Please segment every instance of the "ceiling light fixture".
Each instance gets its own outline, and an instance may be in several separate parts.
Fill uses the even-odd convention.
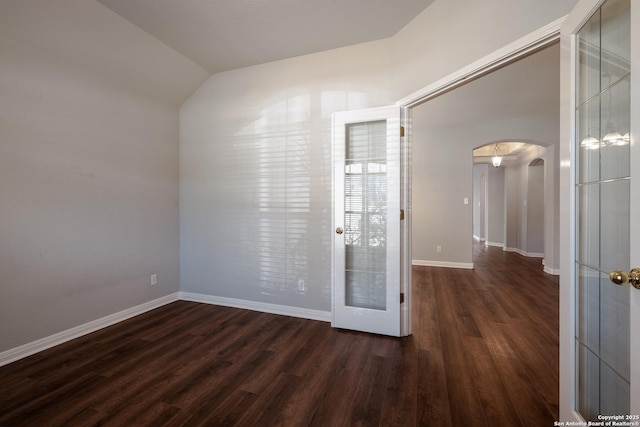
[[[491,160],[494,167],[496,167],[496,168],[500,166],[503,158],[500,154],[498,144],[496,143],[494,151],[494,155]]]

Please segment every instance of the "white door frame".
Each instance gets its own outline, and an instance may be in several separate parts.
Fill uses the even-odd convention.
[[[575,129],[572,125],[572,111],[575,107],[575,89],[572,82],[575,71],[575,50],[571,40],[567,39],[561,39],[560,88],[560,139],[567,142],[560,144],[560,230],[562,230],[560,238],[560,305],[568,309],[559,311],[559,344],[560,348],[559,375],[559,415],[561,420],[568,421],[584,421],[575,408],[576,393],[575,386],[576,382],[575,367],[575,289],[573,285],[575,280],[575,270],[572,266],[575,255],[575,225],[573,216],[575,212],[575,201],[573,188],[575,184],[574,155],[571,145],[575,138]],[[576,28],[584,23],[571,22],[566,18],[562,27]],[[593,10],[584,12],[585,16],[591,16],[604,0],[595,0]],[[562,60],[563,55],[569,55],[569,62]]]
[[[560,36],[560,28],[565,18],[563,17],[520,39],[425,87],[400,100],[396,104],[401,108],[401,124],[405,130],[405,140],[402,145],[403,149],[402,156],[403,169],[401,177],[404,190],[401,196],[401,206],[405,206],[405,219],[402,223],[401,252],[401,291],[406,296],[401,308],[401,335],[411,335],[412,303],[411,261],[412,203],[411,199],[412,187],[411,183],[412,121],[412,108],[471,81],[525,57],[558,41]]]
[[[640,128],[640,98],[634,95],[638,93],[638,85],[640,73],[640,46],[633,40],[640,40],[640,26],[633,23],[639,20],[638,4],[634,1],[636,7],[631,9],[631,58],[637,58],[631,64],[631,104],[630,108],[632,137],[630,144],[630,156],[632,160],[631,167],[633,172],[633,159],[640,159],[640,142],[636,130]],[[630,349],[632,356],[640,353],[640,292],[632,290],[630,321]],[[630,407],[631,414],[640,415],[640,368],[632,358],[630,370],[630,394],[631,398]],[[640,267],[640,247],[636,244],[631,244],[630,251],[631,268]],[[630,223],[630,236],[640,236],[640,222],[633,219]],[[640,193],[640,180],[636,177],[630,183],[630,194],[636,195]],[[630,212],[640,212],[640,200],[632,196],[630,200]]]

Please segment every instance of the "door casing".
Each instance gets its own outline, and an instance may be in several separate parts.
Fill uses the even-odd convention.
[[[407,96],[396,103],[401,108],[401,125],[405,130],[405,141],[403,145],[401,178],[404,190],[401,196],[401,205],[406,206],[405,219],[401,225],[401,291],[405,296],[404,303],[401,308],[401,336],[411,335],[412,330],[411,320],[412,316],[411,240],[412,226],[412,185],[411,181],[412,171],[411,159],[412,145],[412,109],[442,94],[458,87],[545,48],[559,40],[560,36],[560,28],[565,18],[563,17],[518,40],[439,80]]]

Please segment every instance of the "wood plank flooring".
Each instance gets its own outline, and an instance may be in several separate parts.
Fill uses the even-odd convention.
[[[414,267],[414,335],[400,339],[332,329],[327,323],[181,301],[163,307],[0,368],[0,426],[273,426],[551,426],[558,416],[558,280],[542,272],[540,259],[527,258],[495,248],[477,245],[475,257],[476,270]]]

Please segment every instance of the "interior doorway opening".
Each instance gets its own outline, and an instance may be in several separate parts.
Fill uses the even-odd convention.
[[[554,47],[559,50],[559,35],[563,17],[497,51],[397,101],[401,114],[401,124],[406,138],[402,144],[401,203],[406,209],[404,219],[401,223],[401,291],[405,301],[401,308],[401,335],[408,335],[412,333],[413,290],[412,279],[412,265],[419,265],[415,249],[416,241],[422,241],[421,236],[414,231],[420,220],[415,211],[416,205],[421,196],[415,187],[417,170],[421,170],[422,165],[416,164],[421,158],[415,148],[422,144],[416,132],[416,112],[425,104],[433,105],[432,101],[440,99],[444,95],[486,76],[538,53]],[[545,239],[550,238],[553,242],[552,267],[559,273],[558,231],[559,223],[559,192],[556,187],[550,194],[546,192],[545,199],[553,199],[553,208],[554,214],[550,226],[545,228]],[[558,141],[559,128],[551,126],[543,126],[548,130],[549,140],[556,143],[547,160],[554,182],[560,177]],[[442,116],[453,116],[463,110],[468,110],[468,102],[464,99],[455,110],[449,109]],[[559,83],[558,67],[548,67]],[[469,240],[473,245],[470,217],[468,232]],[[465,168],[465,155],[457,160]],[[469,135],[469,141],[478,141],[477,135]],[[554,123],[557,123],[558,110],[555,115],[551,113]],[[490,128],[493,124],[485,120],[485,128]],[[427,244],[433,246],[434,241],[427,240]],[[486,118],[481,114],[476,114],[482,120]],[[488,138],[484,140],[498,140],[501,138]],[[427,153],[426,157],[435,157],[431,154]],[[470,174],[468,182],[473,183]],[[468,198],[463,198],[464,202],[468,203]]]
[[[474,239],[524,255],[540,257],[540,269],[544,268],[542,258],[551,269],[555,265],[554,218],[558,215],[557,190],[557,157],[559,126],[559,106],[558,83],[559,45],[554,43],[530,55],[449,91],[412,108],[411,165],[412,265],[474,269]],[[533,170],[542,172],[537,174],[544,181],[529,185],[528,179]],[[495,168],[491,160],[500,154],[501,164]],[[528,165],[536,159],[541,159],[540,167]],[[541,227],[532,227],[534,218]],[[535,195],[533,205],[528,199]],[[542,247],[534,245],[540,239]]]
[[[493,142],[473,149],[473,240],[485,246],[498,247],[505,251],[516,252],[524,256],[541,258],[544,265],[545,249],[545,216],[550,215],[545,210],[545,188],[552,186],[547,181],[549,176],[545,171],[545,159],[547,155],[547,148],[540,145],[523,142]],[[499,165],[495,165],[495,157],[492,153],[500,153]]]

